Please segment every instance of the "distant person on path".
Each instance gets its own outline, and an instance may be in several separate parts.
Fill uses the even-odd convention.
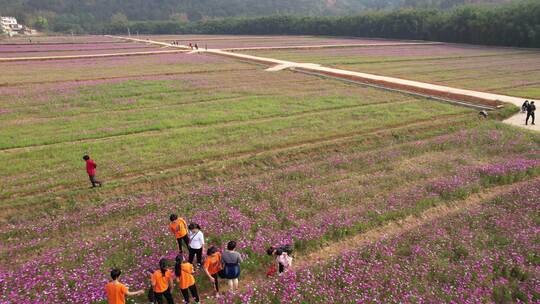
[[[227,245],[227,250],[224,251],[222,255],[222,260],[224,277],[228,280],[229,290],[233,292],[238,291],[238,279],[240,275],[240,264],[242,261],[240,254],[235,250],[237,245],[235,241],[230,241]]]
[[[112,280],[106,284],[105,289],[108,304],[126,304],[125,296],[136,296],[144,294],[144,290],[139,290],[135,292],[130,292],[128,288],[124,284],[120,283],[118,279],[121,274],[121,270],[117,269],[112,269],[110,274]]]
[[[202,262],[202,254],[204,250],[205,242],[204,235],[199,225],[194,223],[190,223],[188,227],[189,231],[189,247],[188,245],[189,252],[189,256],[188,260],[192,265],[196,255],[197,258],[197,266],[201,268]]]
[[[97,164],[91,159],[90,159],[89,155],[85,155],[84,154],[83,159],[86,163],[86,170],[90,180],[93,188],[96,187],[96,183],[100,187],[102,186],[102,182],[99,181],[95,179]]]
[[[216,296],[219,296],[219,287],[218,274],[222,269],[222,261],[221,254],[216,246],[211,246],[207,251],[207,256],[203,267],[205,272],[214,286],[214,291],[215,289]]]
[[[167,268],[167,262],[164,258],[159,261],[159,269],[154,272],[150,277],[152,288],[154,292],[156,302],[159,304],[163,304],[163,298],[165,298],[168,304],[175,304],[172,296],[171,291],[173,287],[173,276],[172,272]]]
[[[535,111],[536,109],[534,101],[531,101],[528,106],[527,109],[527,115],[525,125],[529,124],[528,123],[529,118],[532,118],[531,124],[534,125],[535,125]]]
[[[199,48],[198,49],[198,45],[199,44],[195,43],[195,49],[198,50]]]
[[[526,112],[529,105],[529,101],[527,99],[522,105],[521,109],[524,114]]]
[[[193,275],[194,272],[192,263],[184,262],[182,253],[176,257],[175,272],[179,287],[181,291],[185,304],[190,303],[189,292],[194,299],[195,303],[199,303],[199,297],[195,279]]]
[[[184,241],[189,251],[189,245],[188,228],[186,222],[183,218],[179,218],[176,214],[171,214],[169,218],[171,223],[169,225],[169,229],[171,232],[175,237],[177,241],[179,250],[179,253],[183,253],[182,246],[182,241]]]

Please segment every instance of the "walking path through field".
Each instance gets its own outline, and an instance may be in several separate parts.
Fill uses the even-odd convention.
[[[340,255],[349,250],[358,250],[375,242],[388,238],[399,236],[421,226],[428,224],[436,220],[448,217],[464,211],[473,209],[485,202],[492,200],[513,190],[523,188],[540,179],[540,176],[532,179],[513,184],[495,187],[486,189],[465,199],[434,207],[428,209],[418,216],[411,215],[401,220],[391,222],[385,225],[337,242],[328,245],[317,251],[311,253],[298,259],[295,267],[301,268],[311,266],[316,263],[323,263],[334,260]]]
[[[301,63],[276,59],[272,58],[262,57],[226,51],[219,49],[199,49],[189,53],[206,53],[229,57],[244,61],[253,62],[265,65],[271,66],[267,71],[278,71],[286,69],[290,69],[302,72],[314,73],[323,76],[327,76],[335,78],[375,85],[386,88],[433,96],[446,99],[457,100],[473,104],[479,104],[491,108],[501,107],[503,103],[509,103],[520,107],[524,101],[523,98],[456,88],[445,86],[397,78],[377,75],[326,67],[317,64],[307,63]],[[540,131],[538,125],[525,127],[524,122],[523,115],[519,113],[504,121],[508,124],[536,131]],[[109,36],[110,37],[130,41],[148,43],[185,49],[189,47],[182,45],[173,45],[169,43],[125,37]],[[534,100],[536,104],[540,103],[536,100]]]

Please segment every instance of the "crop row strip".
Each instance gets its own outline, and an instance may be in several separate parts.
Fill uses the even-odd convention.
[[[101,136],[98,134],[94,137],[85,138],[73,140],[58,141],[42,144],[35,144],[3,148],[0,148],[0,152],[8,152],[27,151],[31,148],[41,148],[54,145],[67,144],[71,144],[87,142],[104,141],[115,138],[141,135],[152,136],[165,130],[188,129],[199,129],[211,127],[218,127],[237,126],[248,125],[253,123],[270,122],[277,119],[286,118],[299,118],[312,115],[349,109],[355,109],[370,106],[377,106],[387,104],[402,104],[414,102],[412,100],[405,100],[403,101],[389,101],[377,103],[371,103],[351,105],[343,105],[319,109],[300,111],[292,114],[284,113],[271,115],[247,120],[237,119],[201,124],[196,122],[182,126],[175,126],[153,127],[147,129],[121,132],[114,134]],[[242,97],[232,97],[234,98],[217,99],[217,101],[230,100],[234,100]],[[206,100],[193,103],[208,103],[215,102],[216,100]],[[168,107],[174,107],[179,105],[171,105]]]
[[[0,62],[6,62],[29,61],[36,61],[55,60],[78,59],[100,58],[113,57],[139,56],[150,55],[161,54],[182,53],[187,51],[181,50],[170,50],[166,51],[158,51],[136,52],[119,53],[101,54],[96,54],[76,55],[54,56],[28,57],[18,57],[4,58],[0,58]]]
[[[378,43],[348,44],[339,44],[317,45],[307,45],[285,46],[276,46],[270,47],[266,46],[254,47],[224,48],[221,50],[230,52],[239,51],[267,50],[296,50],[311,49],[334,48],[347,48],[351,47],[355,48],[362,47],[381,47],[404,46],[413,46],[436,45],[442,45],[445,43],[435,42],[406,42],[402,43]]]

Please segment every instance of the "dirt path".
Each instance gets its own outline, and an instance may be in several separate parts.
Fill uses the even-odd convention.
[[[515,126],[527,129],[529,130],[540,131],[539,124],[540,126],[540,120],[539,122],[538,120],[536,125],[531,125],[531,120],[529,120],[529,124],[525,126],[526,113],[521,113],[521,112],[503,121],[504,123]]]
[[[472,195],[466,199],[445,204],[428,209],[419,216],[409,216],[404,219],[390,223],[335,243],[329,243],[321,249],[296,259],[296,267],[301,268],[307,267],[317,263],[322,263],[330,261],[344,252],[350,250],[356,250],[386,238],[396,237],[419,227],[430,223],[438,219],[454,215],[461,212],[479,207],[482,203],[493,199],[499,196],[509,192],[516,188],[526,186],[532,182],[540,180],[540,176],[530,180],[526,180],[515,184],[494,187]]]
[[[231,52],[219,49],[212,49],[204,50],[198,49],[195,53],[206,53],[234,58],[240,60],[266,65],[272,67],[267,71],[279,71],[287,69],[294,69],[300,71],[310,72],[341,79],[356,81],[385,88],[395,89],[449,99],[485,105],[493,108],[502,106],[503,103],[509,103],[520,107],[524,100],[523,98],[477,91],[462,89],[439,85],[403,79],[333,68],[322,66],[318,64],[294,62]],[[145,40],[113,36],[108,37],[130,41],[141,42],[162,45],[171,45],[166,43],[149,40]],[[512,125],[525,128],[525,126],[517,122],[522,116],[517,114],[504,122]],[[526,128],[535,131],[540,131],[539,125]],[[185,46],[176,46],[179,48],[185,48]],[[536,104],[540,103],[536,100]]]

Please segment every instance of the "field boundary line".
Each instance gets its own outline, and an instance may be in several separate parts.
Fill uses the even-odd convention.
[[[381,226],[376,227],[367,231],[341,240],[334,243],[328,243],[322,248],[299,259],[296,267],[302,268],[325,263],[332,260],[346,252],[352,250],[358,250],[358,248],[364,248],[376,242],[401,235],[428,224],[436,220],[450,216],[469,210],[480,207],[483,203],[488,202],[503,194],[511,192],[513,189],[530,184],[531,182],[540,180],[540,176],[531,179],[527,179],[516,183],[488,188],[483,189],[481,192],[473,194],[465,199],[461,200],[446,202],[431,208],[425,210],[419,215],[410,215],[403,219],[390,222]]]

